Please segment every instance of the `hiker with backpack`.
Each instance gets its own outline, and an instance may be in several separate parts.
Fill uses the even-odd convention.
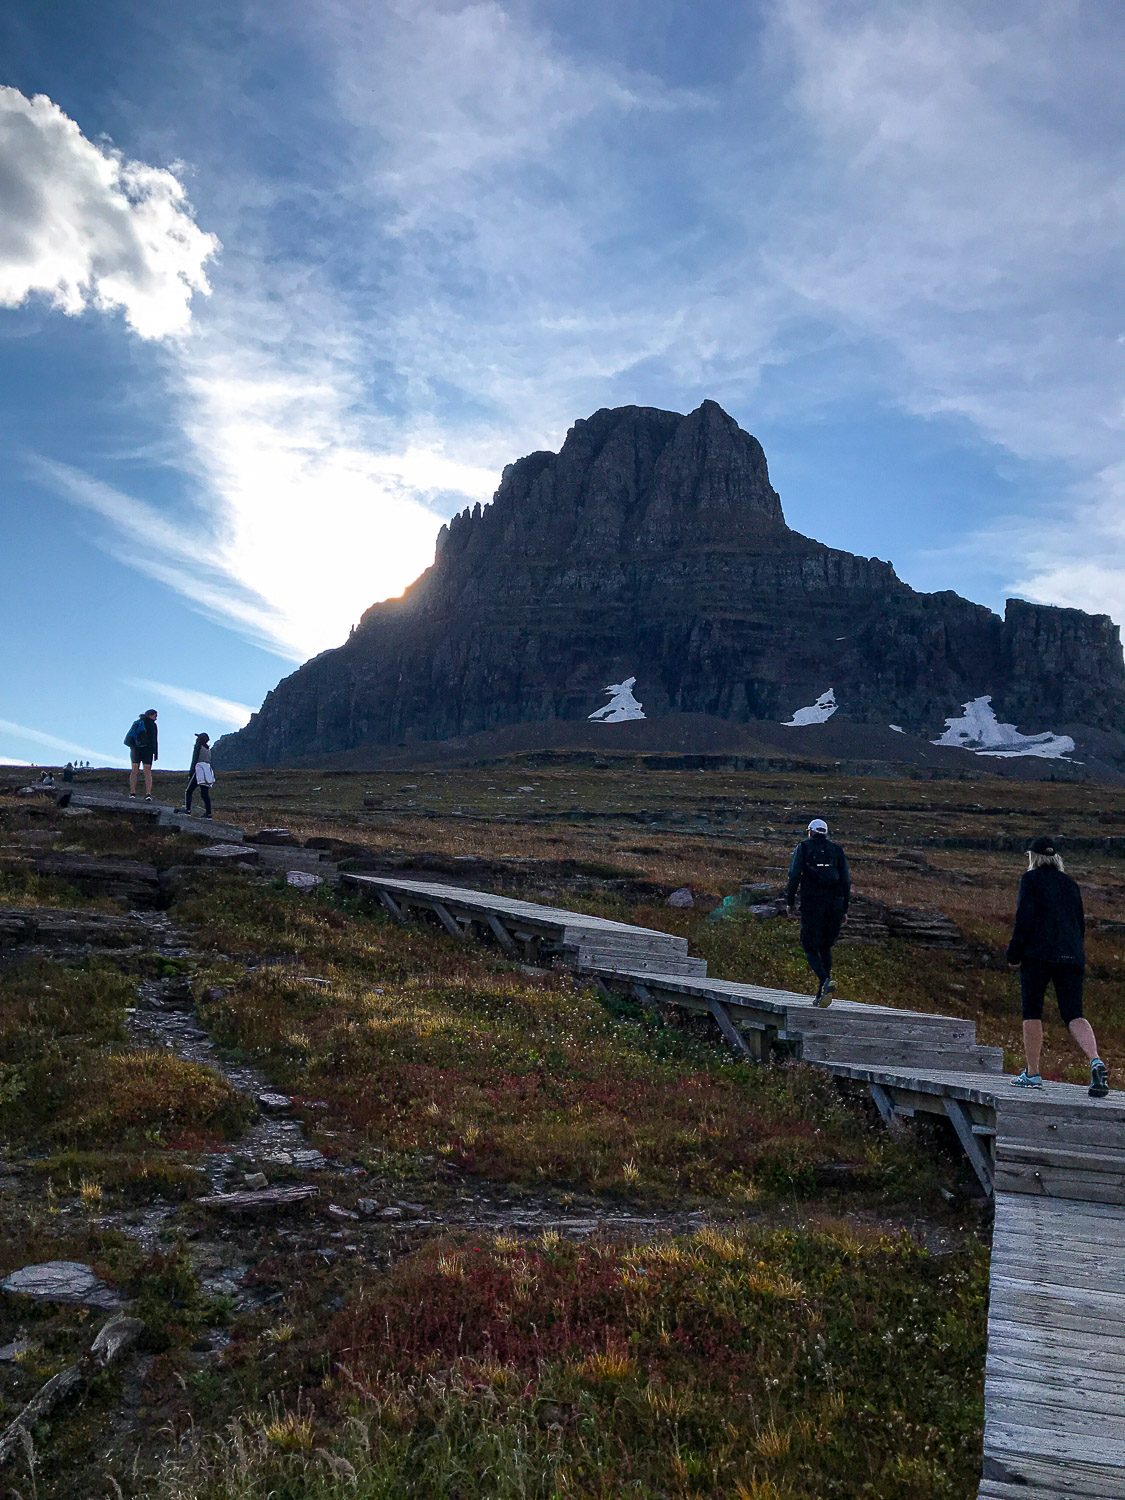
[[[1094,1031],[1082,1013],[1085,964],[1084,940],[1085,924],[1082,896],[1077,883],[1067,874],[1053,838],[1039,835],[1028,846],[1028,869],[1021,877],[1013,931],[1007,952],[1008,965],[1020,971],[1025,1068],[1012,1082],[1022,1089],[1041,1088],[1040,1061],[1043,1037],[1043,1005],[1048,986],[1052,984],[1060,1015],[1072,1038],[1090,1064],[1089,1096],[1100,1099],[1108,1094],[1108,1071],[1099,1055]]]
[[[844,850],[828,838],[828,825],[822,818],[815,818],[808,824],[808,837],[798,844],[791,857],[785,898],[787,915],[794,918],[796,896],[800,892],[800,941],[807,960],[818,982],[814,1003],[820,1007],[830,1006],[836,986],[831,976],[832,951],[846,916],[851,894],[850,872]]]
[[[148,709],[135,720],[124,739],[124,743],[130,750],[131,768],[129,778],[129,798],[136,799],[138,770],[144,768],[145,800],[152,802],[152,766],[158,755],[157,709]]]
[[[193,750],[185,796],[184,812],[190,815],[194,791],[199,790],[205,810],[203,815],[205,819],[212,819],[212,809],[210,797],[210,789],[216,779],[211,765],[211,755],[209,735],[203,732],[197,734]]]

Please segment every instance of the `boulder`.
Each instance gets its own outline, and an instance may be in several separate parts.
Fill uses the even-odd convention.
[[[323,877],[308,871],[288,870],[286,876],[286,882],[288,886],[301,891],[310,892],[323,884]]]
[[[666,903],[669,907],[678,908],[690,908],[694,906],[694,899],[692,891],[687,887],[682,887],[673,891],[666,899]]]
[[[113,1309],[121,1305],[122,1296],[99,1278],[90,1266],[77,1262],[60,1260],[26,1266],[13,1272],[0,1283],[0,1290],[13,1295],[23,1296],[42,1301],[107,1309]]]
[[[267,828],[246,836],[246,843],[268,846],[283,846],[294,845],[299,842],[289,829],[282,828]]]

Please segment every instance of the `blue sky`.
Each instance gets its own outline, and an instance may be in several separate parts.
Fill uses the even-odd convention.
[[[1125,460],[1122,453],[1122,8],[1093,0],[1026,0],[1019,6],[891,0],[601,0],[317,0],[194,0],[194,4],[7,0],[0,32],[0,759],[55,763],[72,755],[112,764],[135,712],[160,708],[164,765],[186,764],[193,730],[227,730],[299,661],[340,641],[368,603],[399,592],[430,560],[437,526],[467,500],[489,498],[505,463],[534,448],[557,447],[571,421],[600,407],[634,402],[686,410],[713,396],[763,442],[790,524],[831,544],[889,559],[916,588],[951,588],[998,608],[1008,593],[1125,616]]]

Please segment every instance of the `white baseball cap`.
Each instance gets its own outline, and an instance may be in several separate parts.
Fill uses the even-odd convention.
[[[808,825],[808,832],[811,834],[828,834],[828,828],[826,821],[820,818],[814,818]]]

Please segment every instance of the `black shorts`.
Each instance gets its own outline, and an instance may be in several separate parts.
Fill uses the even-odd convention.
[[[1020,975],[1023,1020],[1038,1021],[1042,1019],[1045,995],[1048,985],[1053,983],[1060,1016],[1066,1025],[1083,1016],[1082,1004],[1084,981],[1084,966],[1080,964],[1059,964],[1042,961],[1025,961],[1021,966]]]
[[[131,751],[131,764],[134,768],[144,766],[151,768],[152,764],[152,757],[151,753]]]

